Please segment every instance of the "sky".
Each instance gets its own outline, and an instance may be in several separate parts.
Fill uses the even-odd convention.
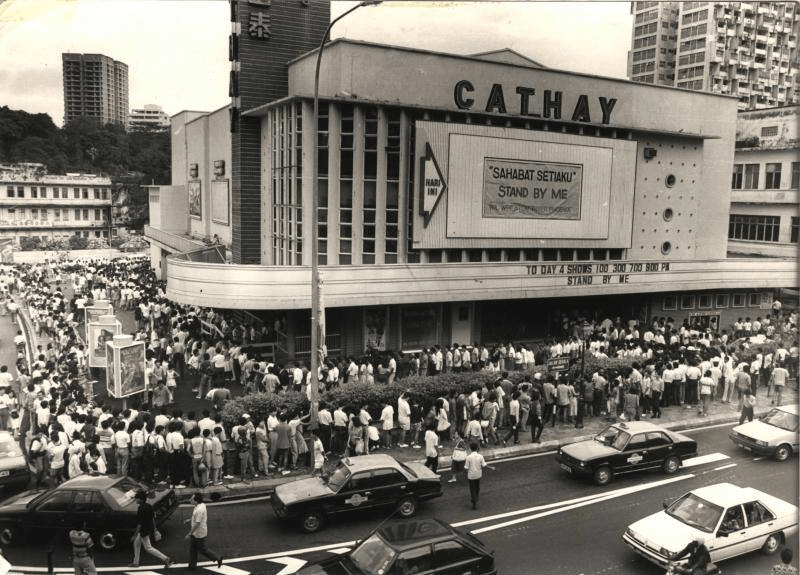
[[[100,53],[126,63],[129,68],[129,107],[138,109],[149,103],[161,106],[170,116],[182,110],[212,111],[228,104],[228,61],[229,9],[228,0],[0,0],[0,106],[36,113],[48,113],[59,127],[63,122],[62,52]],[[632,20],[629,2],[551,2],[522,0],[499,2],[438,2],[389,0],[375,7],[362,7],[335,24],[330,36],[468,55],[507,47],[552,68],[625,79]],[[332,1],[332,19],[353,6],[354,2]]]

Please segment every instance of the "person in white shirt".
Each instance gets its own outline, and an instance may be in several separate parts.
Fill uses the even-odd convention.
[[[467,456],[465,462],[465,468],[467,473],[467,477],[469,485],[472,508],[476,510],[480,492],[480,481],[483,472],[483,468],[488,467],[494,470],[494,467],[488,466],[484,458],[478,451],[478,445],[475,441],[470,444],[470,452]]]
[[[380,416],[381,424],[381,440],[383,447],[387,449],[392,446],[392,431],[394,428],[394,408],[387,402],[385,402]]]
[[[224,558],[206,548],[206,540],[208,533],[207,521],[208,517],[207,509],[201,492],[196,492],[193,496],[194,507],[191,518],[184,521],[190,525],[189,533],[186,536],[190,543],[188,569],[193,570],[197,568],[198,553],[205,557],[217,563],[217,568],[221,567]]]

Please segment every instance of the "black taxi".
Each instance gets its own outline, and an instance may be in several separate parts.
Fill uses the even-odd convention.
[[[406,518],[415,514],[420,501],[431,499],[442,495],[441,477],[420,463],[414,462],[403,463],[386,454],[375,454],[342,459],[331,476],[301,479],[277,486],[271,497],[271,503],[276,516],[283,520],[298,521],[302,530],[308,533],[316,532],[330,519],[380,509],[394,508],[399,516]]]
[[[667,474],[675,473],[685,459],[696,456],[697,452],[697,442],[682,434],[673,432],[651,423],[642,421],[613,423],[593,438],[565,445],[558,450],[556,460],[563,469],[571,474],[591,477],[596,484],[603,485],[609,483],[614,475],[629,473],[643,470],[660,468]]]

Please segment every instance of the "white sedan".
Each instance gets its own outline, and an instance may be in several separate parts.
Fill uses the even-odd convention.
[[[790,458],[792,454],[797,452],[800,442],[798,438],[798,405],[787,405],[774,408],[765,415],[759,419],[734,427],[729,434],[730,439],[741,448],[758,454],[772,456],[778,461],[784,461]]]
[[[798,533],[798,507],[773,496],[750,487],[740,487],[726,482],[705,487],[686,493],[661,511],[629,525],[622,538],[636,553],[661,566],[666,566],[671,555],[681,550],[692,540],[701,539],[709,550],[712,562],[716,563],[742,554],[761,549],[765,554],[771,554],[778,550],[783,542],[790,541]]]

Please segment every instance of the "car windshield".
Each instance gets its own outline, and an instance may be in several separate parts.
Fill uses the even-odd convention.
[[[377,534],[373,534],[356,548],[351,554],[350,557],[354,564],[361,569],[363,573],[370,575],[384,575],[396,555],[395,551],[384,542]]]
[[[608,445],[618,450],[622,450],[627,444],[630,437],[630,434],[623,430],[613,425],[608,427],[595,437],[596,440],[606,445]]]
[[[346,484],[351,474],[350,469],[345,465],[340,465],[328,479],[328,486],[332,491],[337,492]]]
[[[786,412],[779,409],[773,409],[762,418],[763,422],[787,431],[794,432],[798,431],[798,415]]]
[[[2,441],[0,444],[0,457],[9,457],[17,455],[21,455],[19,445],[12,441]]]
[[[688,493],[677,500],[666,509],[666,513],[676,519],[690,526],[706,532],[712,532],[716,527],[724,509],[699,497],[692,493]]]

